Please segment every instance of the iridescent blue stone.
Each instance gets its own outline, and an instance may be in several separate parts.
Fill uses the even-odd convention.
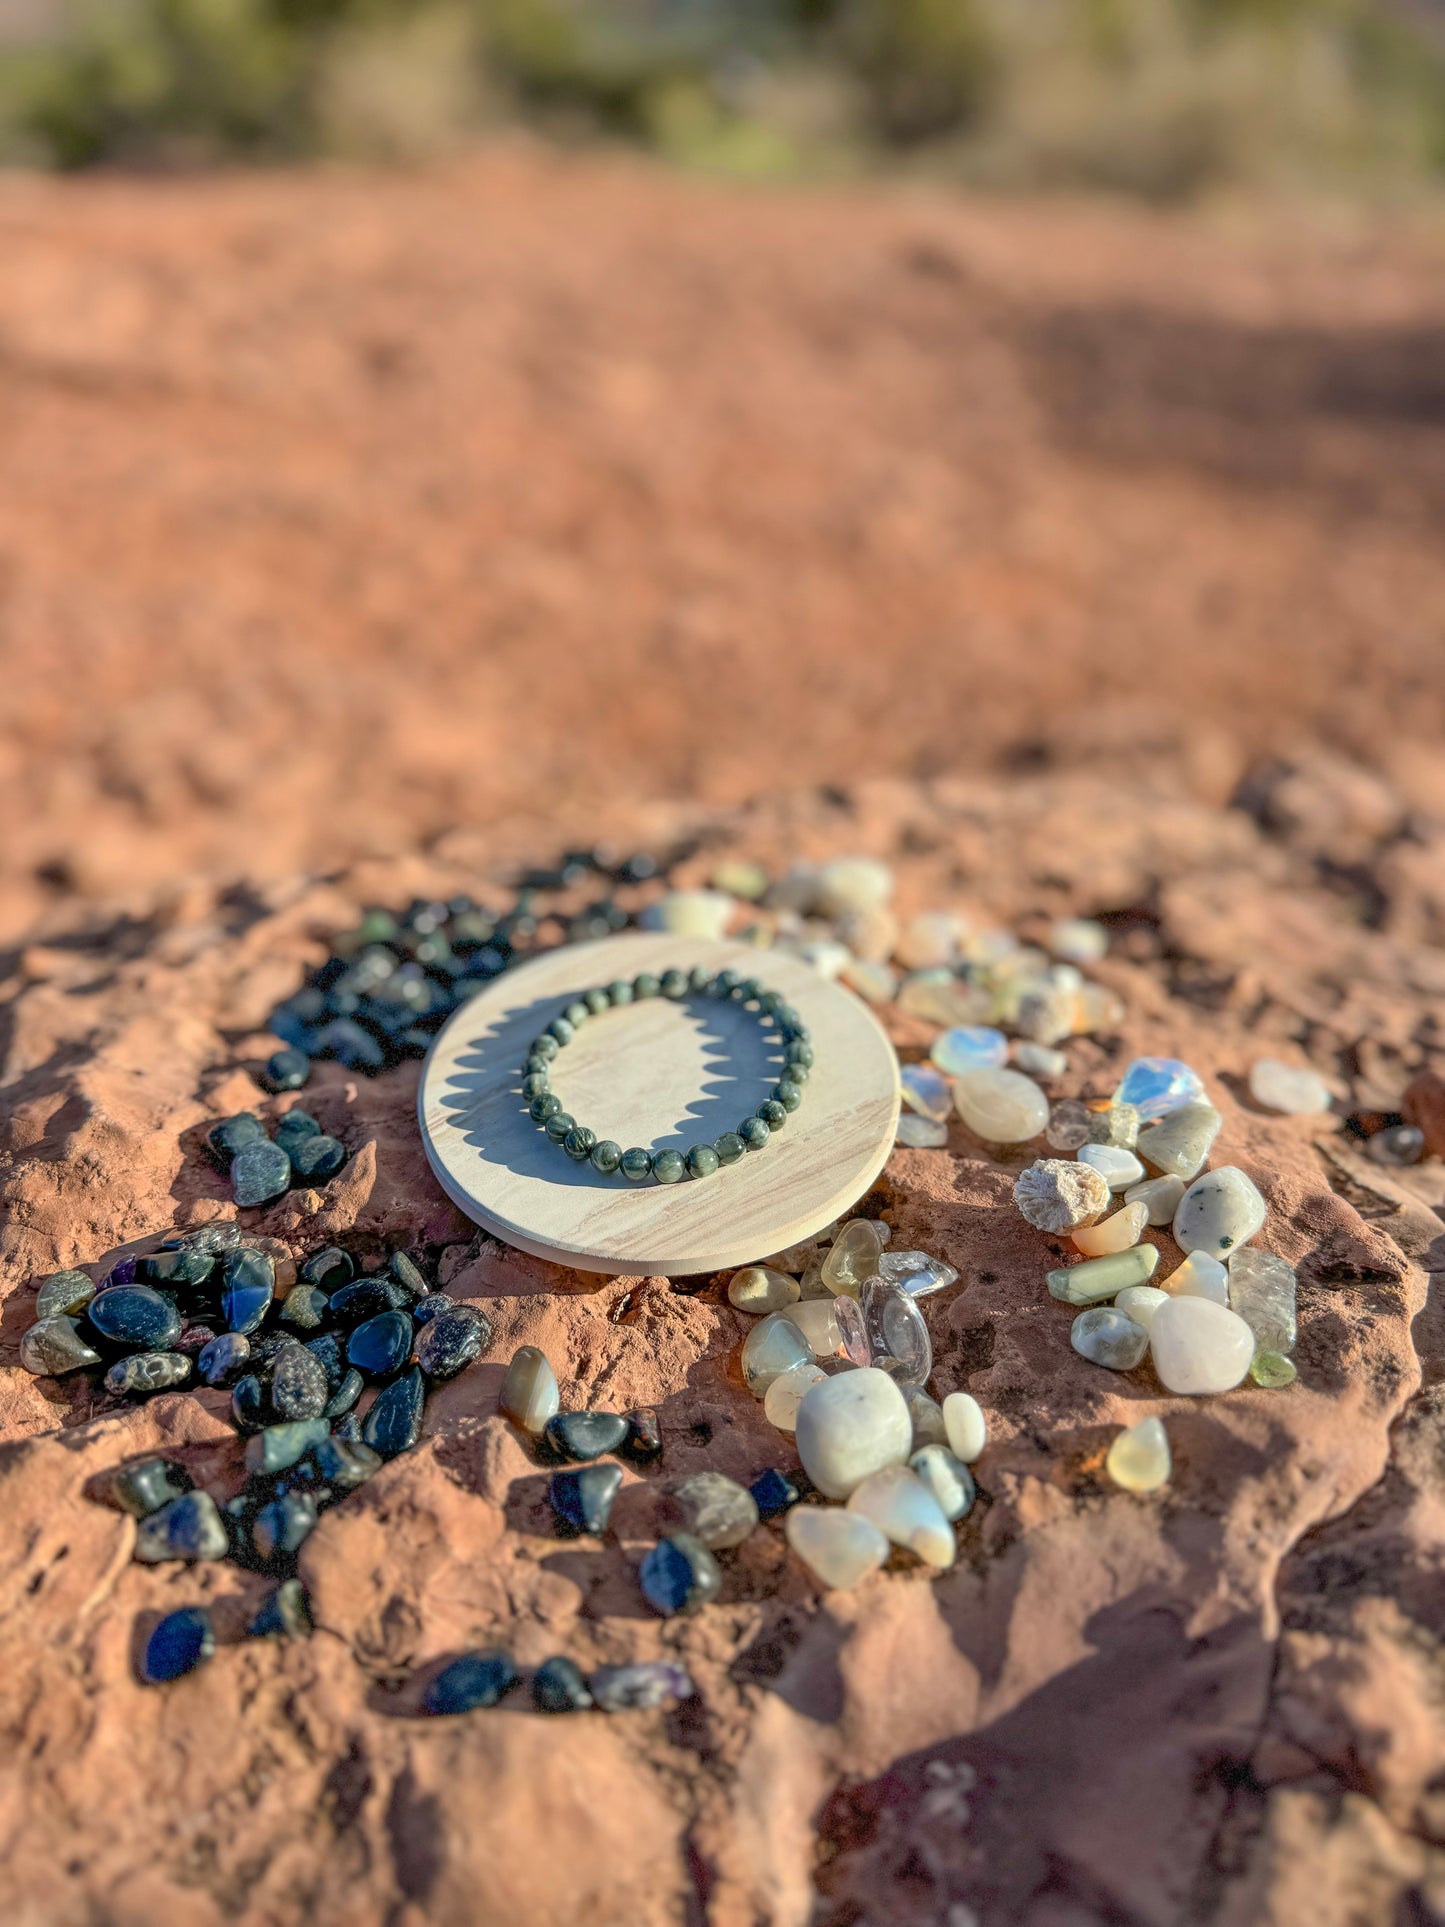
[[[388,1310],[365,1321],[354,1328],[348,1341],[347,1358],[350,1366],[372,1379],[388,1378],[402,1367],[411,1353],[414,1335],[413,1321],[405,1312]]]
[[[801,1494],[797,1486],[778,1470],[769,1467],[751,1484],[749,1490],[757,1506],[760,1519],[769,1519],[779,1515],[800,1501]]]
[[[1165,1057],[1144,1057],[1133,1060],[1128,1066],[1114,1094],[1114,1104],[1134,1104],[1143,1121],[1152,1121],[1188,1104],[1207,1101],[1207,1093],[1201,1077],[1183,1060]]]
[[[419,1368],[414,1368],[394,1380],[382,1390],[363,1421],[362,1434],[363,1441],[384,1458],[390,1458],[412,1448],[420,1437],[425,1395],[425,1381]]]
[[[260,1508],[251,1529],[251,1542],[257,1558],[266,1566],[275,1570],[292,1564],[293,1557],[318,1522],[318,1508],[315,1498],[308,1492],[288,1491]]]
[[[224,1264],[221,1310],[228,1329],[240,1333],[252,1333],[261,1325],[273,1301],[275,1272],[274,1263],[268,1253],[252,1248],[243,1248],[227,1255]]]

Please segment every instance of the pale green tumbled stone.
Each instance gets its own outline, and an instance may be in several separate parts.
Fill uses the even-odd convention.
[[[749,1390],[758,1398],[762,1398],[774,1380],[795,1367],[813,1362],[812,1348],[798,1326],[777,1312],[762,1318],[750,1331],[743,1347],[741,1358],[742,1373]]]
[[[1250,1375],[1260,1387],[1273,1389],[1285,1387],[1297,1379],[1297,1369],[1291,1359],[1275,1351],[1262,1349],[1256,1352],[1250,1367]]]
[[[1151,1244],[1140,1244],[1123,1251],[1048,1272],[1047,1283],[1050,1295],[1066,1303],[1085,1305],[1113,1298],[1124,1288],[1147,1283],[1153,1275],[1159,1260],[1159,1249]]]
[[[1156,1417],[1148,1417],[1121,1431],[1112,1442],[1106,1460],[1106,1469],[1111,1479],[1123,1489],[1138,1493],[1148,1493],[1158,1489],[1168,1482],[1172,1469],[1171,1453],[1162,1421]]]
[[[834,1293],[858,1297],[865,1282],[877,1274],[883,1243],[874,1225],[868,1220],[854,1219],[844,1225],[822,1264],[821,1276],[824,1284]]]
[[[1126,1190],[1124,1198],[1126,1204],[1145,1203],[1150,1226],[1171,1225],[1186,1187],[1183,1179],[1172,1175],[1165,1175],[1146,1180]]]
[[[1197,1102],[1182,1106],[1140,1132],[1136,1148],[1140,1157],[1162,1173],[1175,1176],[1189,1183],[1202,1170],[1222,1124],[1220,1112],[1209,1103]]]

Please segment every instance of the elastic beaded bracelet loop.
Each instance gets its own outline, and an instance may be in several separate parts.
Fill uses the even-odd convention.
[[[685,1177],[701,1179],[763,1147],[799,1106],[815,1059],[809,1033],[796,1009],[779,994],[729,968],[714,974],[700,967],[690,973],[674,968],[657,975],[646,973],[584,991],[531,1043],[522,1071],[521,1091],[532,1117],[565,1154],[578,1163],[587,1162],[602,1176],[620,1175],[632,1182],[676,1183]],[[623,1150],[614,1140],[602,1139],[567,1112],[551,1087],[552,1063],[584,1023],[610,1009],[659,996],[679,1001],[695,996],[734,1002],[756,1011],[763,1027],[777,1032],[784,1058],[782,1074],[768,1098],[733,1131],[683,1152],[670,1148],[654,1151],[639,1146]]]

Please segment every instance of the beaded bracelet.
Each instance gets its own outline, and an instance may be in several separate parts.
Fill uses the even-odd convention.
[[[586,990],[530,1044],[520,1086],[533,1119],[544,1127],[547,1137],[577,1163],[588,1162],[604,1177],[620,1173],[633,1183],[652,1178],[661,1185],[710,1176],[723,1165],[737,1162],[746,1152],[760,1150],[799,1106],[814,1058],[809,1032],[796,1009],[779,994],[729,968],[714,975],[700,965],[690,972],[672,969]],[[602,1139],[567,1113],[550,1085],[551,1063],[583,1023],[609,1009],[659,996],[678,1001],[691,997],[707,997],[755,1008],[763,1025],[777,1030],[784,1054],[783,1074],[769,1097],[733,1131],[681,1153],[674,1149],[621,1148],[614,1140]]]

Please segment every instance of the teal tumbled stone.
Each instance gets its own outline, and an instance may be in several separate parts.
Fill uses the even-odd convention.
[[[779,1102],[788,1113],[798,1109],[802,1100],[802,1089],[793,1081],[784,1079],[775,1086],[772,1093],[772,1101]]]
[[[769,1098],[759,1105],[757,1115],[766,1124],[770,1131],[777,1131],[785,1124],[788,1114],[783,1104],[775,1098]]]
[[[769,1142],[770,1132],[769,1127],[765,1120],[756,1114],[743,1119],[736,1131],[748,1151],[756,1151]]]
[[[550,1082],[545,1072],[534,1072],[524,1077],[521,1088],[523,1096],[530,1100],[547,1092],[550,1087]]]
[[[563,1143],[575,1126],[576,1119],[564,1110],[559,1110],[544,1120],[546,1135],[555,1143]]]
[[[573,1025],[564,1014],[554,1019],[549,1026],[550,1033],[560,1046],[569,1043],[572,1039],[575,1033]]]
[[[563,1140],[563,1147],[569,1156],[578,1162],[588,1161],[597,1142],[595,1133],[587,1127],[574,1124]]]
[[[740,1135],[735,1132],[724,1132],[714,1142],[714,1149],[721,1164],[733,1164],[743,1157],[746,1147]]]
[[[681,1153],[673,1149],[667,1149],[655,1154],[653,1158],[653,1174],[657,1182],[663,1184],[676,1183],[683,1178],[685,1171],[685,1162]]]
[[[690,1148],[686,1156],[686,1163],[689,1176],[696,1180],[715,1174],[719,1168],[721,1161],[715,1148],[710,1144],[699,1144]]]
[[[531,1117],[537,1122],[544,1124],[562,1111],[561,1100],[549,1090],[545,1090],[532,1098],[529,1108]]]
[[[660,993],[666,998],[677,1000],[687,996],[689,985],[687,974],[679,969],[672,968],[664,971],[659,981]]]
[[[637,975],[633,981],[634,997],[638,1000],[653,998],[660,994],[660,980],[655,974],[643,972]]]
[[[652,1156],[645,1148],[633,1147],[624,1152],[620,1160],[620,1168],[624,1177],[634,1182],[642,1182],[652,1174]]]
[[[600,1174],[611,1175],[617,1171],[621,1163],[623,1154],[622,1147],[612,1140],[601,1140],[593,1146],[591,1153],[591,1163]]]
[[[632,1003],[634,996],[634,986],[630,981],[616,980],[607,987],[608,998],[613,1006],[622,1006]]]

